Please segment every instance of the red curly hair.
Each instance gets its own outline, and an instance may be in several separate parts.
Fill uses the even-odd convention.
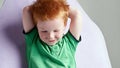
[[[68,6],[65,0],[38,0],[30,6],[30,11],[31,11],[34,22],[35,26],[36,25],[38,20],[40,19],[42,21],[50,20],[55,18],[60,15],[61,11],[63,15],[62,14],[64,21],[65,26],[68,18],[69,4]]]

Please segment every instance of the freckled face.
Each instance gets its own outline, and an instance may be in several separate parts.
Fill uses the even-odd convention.
[[[60,38],[62,38],[64,31],[65,27],[63,18],[60,17],[52,20],[42,21],[39,20],[37,25],[39,36],[41,40],[49,45],[53,45],[57,43],[58,42]]]

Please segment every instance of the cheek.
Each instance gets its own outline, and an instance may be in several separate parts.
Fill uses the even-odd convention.
[[[56,38],[59,38],[57,39],[62,38],[63,34],[61,31],[60,33],[58,33],[56,34]]]
[[[46,36],[44,35],[46,34],[40,33],[39,34],[39,35],[41,39],[45,39]]]

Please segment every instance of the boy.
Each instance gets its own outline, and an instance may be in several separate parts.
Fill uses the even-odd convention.
[[[78,43],[81,39],[80,35],[81,27],[81,18],[80,13],[79,11],[75,9],[71,9],[66,3],[64,0],[38,0],[33,4],[24,8],[23,11],[23,25],[25,36],[27,48],[27,53],[28,67],[31,68],[76,68],[75,59],[75,51]],[[69,31],[64,35],[63,36],[65,29],[65,25],[66,27],[68,17],[70,17],[71,21]]]

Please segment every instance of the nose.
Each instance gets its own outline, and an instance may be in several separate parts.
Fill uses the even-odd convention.
[[[49,39],[54,39],[54,34],[55,36],[54,32],[50,32],[48,36]]]

